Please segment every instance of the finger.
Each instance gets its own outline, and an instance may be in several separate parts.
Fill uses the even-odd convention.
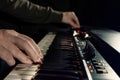
[[[72,17],[74,18],[72,18],[74,22],[74,23],[78,29],[79,27],[80,29],[80,24],[78,19],[74,12],[73,11],[73,16]]]
[[[26,40],[30,41],[30,45],[31,43],[34,49],[35,48],[36,55],[38,56],[40,57],[38,57],[40,61],[39,60],[39,64],[40,62],[42,65],[43,55],[40,49],[36,43],[35,44],[34,40],[27,36],[22,34],[18,35],[24,38],[26,38]],[[38,63],[38,62],[37,62],[37,63]]]
[[[69,24],[73,27],[71,28],[76,28],[77,27],[75,23],[73,22],[75,21],[70,21]]]
[[[1,50],[0,54],[0,58],[6,62],[7,62],[8,65],[11,66],[15,65],[15,61],[12,55],[8,50],[1,46],[0,47],[0,52]]]
[[[30,43],[34,46],[35,50],[39,57],[40,55],[41,59],[43,59],[43,55],[40,49],[36,43],[35,44],[34,40],[29,37],[25,35],[23,35],[21,34],[20,36],[25,38],[30,41]]]
[[[74,28],[80,28],[79,22],[78,24],[75,19],[71,19],[73,20],[70,22],[70,25]]]
[[[77,18],[74,18],[75,24],[77,28],[80,28],[80,24]]]
[[[15,37],[15,44],[21,49],[26,52],[26,54],[30,57],[32,61],[36,63],[37,62],[43,63],[42,62],[40,58],[40,56],[38,56],[34,47],[31,43],[30,41],[25,38],[21,36],[17,37],[19,36]]]
[[[5,42],[7,43],[4,43],[4,47],[11,53],[13,57],[17,59],[21,62],[27,64],[32,64],[32,62],[20,49],[15,45],[9,42]]]

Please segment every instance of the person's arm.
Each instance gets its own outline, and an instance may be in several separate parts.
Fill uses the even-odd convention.
[[[61,22],[62,18],[62,16],[63,16],[61,12],[56,11],[49,7],[43,7],[39,5],[33,3],[27,0],[0,0],[0,10],[7,13],[20,19],[27,22],[36,23],[42,23],[57,22]]]
[[[49,7],[43,7],[39,5],[33,3],[27,0],[0,0],[0,10],[4,12],[9,13],[9,14],[18,18],[24,21],[34,23],[52,23],[50,22],[54,23],[58,23],[62,22],[70,25],[74,28],[79,28],[80,26],[80,24],[77,17],[74,12],[62,12],[56,11]]]

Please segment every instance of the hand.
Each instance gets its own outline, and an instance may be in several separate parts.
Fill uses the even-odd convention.
[[[19,60],[20,62],[28,64],[31,64],[35,62],[36,64],[36,62],[38,63],[42,63],[42,61],[43,55],[42,55],[40,50],[39,48],[33,40],[27,36],[19,33],[13,30],[0,30],[0,58],[7,62],[9,64],[7,65],[13,66],[15,63],[15,58]]]
[[[68,24],[72,26],[72,28],[80,28],[80,24],[78,19],[74,12],[63,12],[63,15],[62,22]]]

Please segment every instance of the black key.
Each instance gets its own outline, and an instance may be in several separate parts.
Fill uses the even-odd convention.
[[[60,74],[62,75],[52,74],[39,74],[32,80],[79,80],[79,77],[74,76],[64,75]]]
[[[75,77],[79,76],[79,72],[75,71],[62,70],[54,70],[50,69],[52,70],[48,69],[42,69],[40,70],[36,73],[41,74],[51,74],[64,75],[77,76]]]

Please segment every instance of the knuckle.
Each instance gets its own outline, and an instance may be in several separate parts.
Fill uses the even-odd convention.
[[[16,35],[18,33],[14,30],[3,30],[3,34],[6,35]]]
[[[31,41],[33,42],[34,40],[32,38],[28,37],[28,41],[32,42]]]
[[[3,30],[3,34],[6,35],[9,33],[9,30]]]
[[[23,40],[22,45],[26,47],[30,46],[29,45],[29,40]]]

